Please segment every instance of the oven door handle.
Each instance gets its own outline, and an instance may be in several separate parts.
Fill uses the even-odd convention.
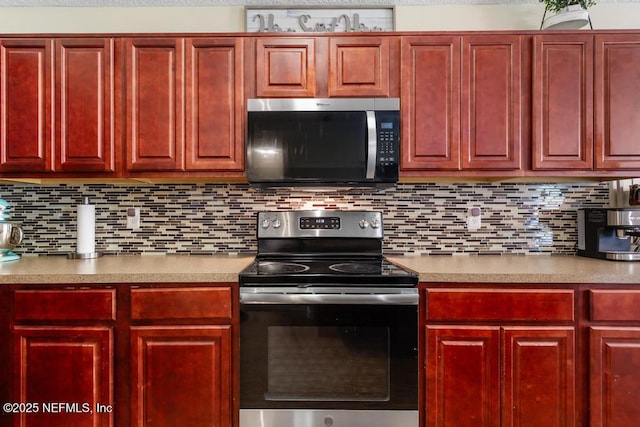
[[[416,288],[415,292],[391,293],[325,293],[321,294],[317,293],[282,293],[278,292],[268,293],[259,293],[240,290],[240,304],[285,304],[289,305],[304,304],[340,304],[363,305],[417,305],[419,298],[418,293]]]

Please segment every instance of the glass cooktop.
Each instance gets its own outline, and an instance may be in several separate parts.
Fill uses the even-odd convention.
[[[279,284],[290,283],[334,283],[341,286],[352,284],[391,285],[416,285],[418,281],[417,275],[412,271],[403,268],[392,263],[384,258],[350,259],[343,258],[315,259],[285,259],[273,258],[256,260],[240,273],[240,284],[250,283],[275,283]]]

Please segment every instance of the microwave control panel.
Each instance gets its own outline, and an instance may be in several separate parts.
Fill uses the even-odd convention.
[[[382,172],[383,176],[387,174],[389,170],[397,170],[399,146],[399,116],[398,112],[388,112],[377,112],[376,116],[377,122],[378,146],[377,166],[378,172]]]

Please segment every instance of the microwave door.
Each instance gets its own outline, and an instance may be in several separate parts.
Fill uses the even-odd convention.
[[[296,112],[271,112],[251,113],[247,156],[249,179],[257,182],[326,183],[356,182],[374,178],[375,170],[375,117],[364,111]]]

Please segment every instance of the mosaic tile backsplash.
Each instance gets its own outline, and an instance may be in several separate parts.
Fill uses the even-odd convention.
[[[90,184],[36,185],[22,184],[0,185],[0,196],[13,204],[12,220],[21,224],[25,233],[25,240],[14,252],[25,254],[53,254],[76,251],[76,207],[86,195],[96,207],[96,249],[111,254],[165,253],[170,254],[233,254],[254,253],[256,249],[255,228],[255,213],[262,210],[314,209],[379,210],[383,212],[385,232],[384,247],[385,254],[574,254],[577,239],[576,210],[582,206],[604,206],[608,204],[609,192],[607,183],[549,184],[493,183],[428,184],[401,184],[386,190],[355,189],[314,193],[282,189],[260,191],[243,184],[142,184],[138,185]],[[477,206],[482,209],[482,227],[475,231],[467,231],[466,224],[467,209]],[[126,210],[131,207],[139,207],[141,214],[141,227],[135,231],[126,228]]]

